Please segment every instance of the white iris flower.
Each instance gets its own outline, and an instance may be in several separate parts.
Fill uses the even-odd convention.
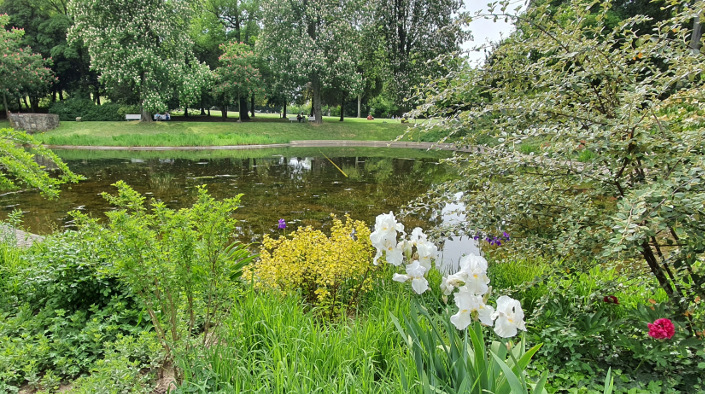
[[[507,296],[502,296],[497,299],[497,308],[492,316],[495,321],[495,325],[494,330],[497,335],[504,338],[512,337],[516,335],[518,330],[526,331],[524,320],[524,314],[519,301]]]
[[[494,309],[490,306],[485,304],[482,296],[470,293],[467,288],[463,286],[458,290],[460,291],[454,295],[456,305],[460,310],[450,318],[452,324],[456,326],[457,329],[462,330],[466,328],[473,320],[473,312],[480,321],[480,322],[491,327],[493,323],[492,315],[493,317]]]
[[[405,282],[410,280],[412,285],[413,290],[418,294],[421,294],[427,290],[428,290],[428,282],[424,275],[427,271],[425,267],[420,264],[418,260],[416,260],[410,264],[406,266],[406,270],[407,274],[402,274],[394,273],[392,280],[400,282]]]

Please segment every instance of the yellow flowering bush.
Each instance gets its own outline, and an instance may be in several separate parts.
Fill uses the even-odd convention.
[[[355,305],[360,295],[371,288],[372,274],[376,267],[372,263],[374,252],[370,240],[370,230],[364,222],[355,220],[346,215],[344,223],[333,214],[333,224],[330,237],[319,230],[315,230],[309,226],[298,229],[288,237],[284,236],[274,239],[265,235],[260,252],[260,259],[250,267],[250,274],[254,276],[256,288],[276,289],[286,293],[299,291],[307,302],[323,308],[331,315],[338,311],[340,304]]]

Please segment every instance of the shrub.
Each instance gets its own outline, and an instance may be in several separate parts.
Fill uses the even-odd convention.
[[[100,105],[95,105],[90,99],[67,99],[67,100],[56,102],[50,107],[49,112],[54,114],[58,114],[61,121],[72,121],[79,117],[84,121],[116,121],[124,119],[124,114],[120,114],[120,110],[124,108],[118,104],[109,103]]]
[[[107,305],[113,294],[125,294],[124,289],[115,276],[108,273],[111,263],[98,248],[95,238],[89,231],[69,231],[47,237],[43,242],[36,245],[22,257],[26,260],[22,274],[24,281],[22,290],[23,299],[35,306],[72,310],[86,310],[93,305],[101,307]]]
[[[530,328],[528,338],[531,342],[544,344],[537,355],[537,373],[549,369],[549,385],[553,390],[568,391],[584,386],[591,390],[599,390],[609,367],[615,373],[615,391],[653,392],[657,386],[667,392],[689,388],[695,391],[703,385],[702,375],[703,357],[697,355],[697,349],[702,347],[702,340],[688,337],[686,320],[667,304],[666,292],[658,287],[658,283],[646,274],[627,269],[603,268],[598,266],[585,273],[567,269],[557,270],[541,283],[527,283],[524,292],[535,286],[547,289],[527,323]],[[657,340],[649,337],[647,325],[660,318],[670,318],[677,327],[673,339]]]
[[[144,331],[135,336],[118,336],[115,341],[104,344],[106,349],[104,358],[97,361],[91,370],[91,374],[80,378],[74,382],[72,393],[100,393],[104,392],[117,393],[145,393],[154,392],[146,385],[152,376],[143,372],[147,370],[153,372],[160,365],[163,355],[160,351],[161,347],[156,334],[152,332]]]
[[[300,291],[304,299],[313,305],[326,307],[329,316],[335,315],[341,305],[356,305],[360,294],[370,289],[371,273],[376,267],[372,264],[373,252],[369,238],[370,231],[364,222],[351,220],[347,214],[345,224],[333,215],[333,224],[330,237],[309,226],[297,229],[289,238],[282,236],[277,241],[265,235],[260,252],[260,259],[249,271],[254,275],[257,287],[277,289],[285,293]]]
[[[12,314],[0,314],[0,391],[4,392],[26,384],[36,388],[52,388],[53,380],[44,378],[52,376],[62,380],[71,379],[89,371],[97,361],[104,358],[106,343],[117,340],[127,335],[139,335],[146,330],[141,312],[128,307],[130,302],[116,295],[109,304],[101,308],[95,306],[87,310],[80,310],[72,313],[63,309],[43,308],[38,311],[29,304],[20,305]]]
[[[198,187],[198,199],[191,208],[173,210],[154,200],[147,206],[144,197],[119,180],[115,185],[118,189],[118,195],[102,194],[117,209],[107,213],[109,224],[105,227],[79,213],[73,213],[82,229],[99,233],[100,248],[112,263],[111,270],[131,291],[147,311],[169,361],[176,351],[193,345],[200,334],[203,345],[214,338],[211,331],[219,322],[232,300],[234,288],[245,264],[249,263],[251,255],[243,245],[233,240],[236,223],[231,214],[239,207],[239,196],[219,201],[214,200],[203,187]]]

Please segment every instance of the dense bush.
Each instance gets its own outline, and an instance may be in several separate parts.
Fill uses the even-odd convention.
[[[125,113],[135,113],[133,112],[125,112],[128,110],[134,110],[134,108],[127,106],[121,106],[120,104],[108,103],[100,105],[95,105],[92,100],[86,99],[69,99],[62,101],[56,101],[49,109],[49,113],[58,114],[61,121],[74,121],[77,117],[81,117],[83,121],[115,121],[124,120]]]
[[[376,267],[372,264],[373,252],[369,238],[370,230],[364,222],[351,220],[347,214],[345,223],[334,217],[330,238],[322,232],[309,227],[299,228],[289,238],[282,236],[277,241],[265,235],[260,253],[260,260],[253,265],[250,272],[257,280],[257,287],[265,289],[276,289],[286,293],[300,291],[305,300],[311,304],[328,308],[328,314],[333,315],[341,305],[355,305],[359,299],[359,295],[369,290],[372,277],[370,274]]]
[[[238,284],[242,268],[252,257],[246,247],[233,239],[237,224],[232,215],[239,205],[240,195],[220,201],[213,199],[203,187],[199,187],[197,200],[192,207],[175,210],[166,207],[164,203],[153,200],[145,204],[146,199],[120,180],[115,185],[118,190],[116,195],[102,194],[117,209],[107,213],[109,224],[103,227],[96,221],[78,213],[74,214],[81,228],[100,235],[98,244],[104,254],[112,263],[110,270],[132,293],[147,313],[169,360],[175,353],[191,347],[198,339],[204,345],[215,339],[211,330],[218,326],[232,300],[234,290]]]
[[[649,274],[632,268],[610,268],[594,267],[588,272],[572,269],[562,264],[549,268],[545,263],[531,264],[522,261],[492,264],[491,274],[502,284],[497,292],[510,294],[519,299],[531,299],[535,304],[533,311],[527,313],[528,339],[531,343],[544,343],[535,358],[536,374],[549,371],[548,387],[551,392],[571,391],[578,387],[601,391],[609,367],[615,377],[615,392],[640,392],[702,390],[705,383],[702,378],[705,366],[705,354],[697,349],[702,347],[702,340],[690,336],[687,329],[688,321],[668,304],[666,294]],[[649,337],[647,325],[660,318],[667,318],[675,324],[675,335],[669,339],[656,339]],[[701,305],[699,310],[691,310],[692,315],[699,316],[703,313]]]
[[[85,310],[92,306],[103,307],[109,303],[113,295],[126,295],[127,293],[114,275],[108,272],[111,264],[99,249],[95,237],[87,231],[68,231],[45,238],[44,242],[38,243],[23,256],[26,262],[23,272],[24,282],[22,298],[34,305],[40,305],[50,308],[65,309],[70,311]]]

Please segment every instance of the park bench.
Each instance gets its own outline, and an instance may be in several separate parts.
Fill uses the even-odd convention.
[[[125,120],[129,121],[130,120],[141,120],[141,114],[126,114],[125,116]]]

